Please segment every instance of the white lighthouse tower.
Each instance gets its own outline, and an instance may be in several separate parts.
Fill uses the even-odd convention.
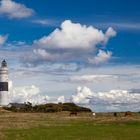
[[[3,106],[8,105],[8,72],[7,63],[4,59],[1,64],[0,71],[0,106]]]

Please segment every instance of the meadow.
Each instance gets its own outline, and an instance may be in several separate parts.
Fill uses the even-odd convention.
[[[114,117],[112,113],[97,113],[96,117],[92,116],[91,113],[79,113],[78,116],[69,116],[69,112],[47,113],[19,113],[5,112],[1,112],[0,115],[0,140],[139,140],[140,138],[140,114],[138,113],[134,113],[130,116],[124,117],[123,113],[120,113],[118,117]]]

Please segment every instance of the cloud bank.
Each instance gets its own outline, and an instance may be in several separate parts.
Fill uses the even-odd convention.
[[[12,103],[18,103],[31,102],[33,105],[38,104],[42,104],[51,103],[49,102],[57,103],[61,102],[64,103],[65,101],[65,97],[63,96],[56,97],[54,98],[55,97],[50,97],[46,95],[43,95],[40,90],[39,87],[35,86],[36,85],[26,86],[15,87],[12,85],[12,81],[9,81],[9,102]]]
[[[15,102],[22,103],[26,102],[30,102],[34,104],[39,104],[46,103],[46,102],[49,98],[48,96],[44,96],[40,94],[40,89],[34,85],[30,85],[32,86],[17,87],[11,87],[9,93],[9,101],[14,103]]]
[[[87,105],[94,110],[99,111],[129,111],[127,110],[134,111],[139,111],[140,99],[140,92],[133,92],[133,90],[111,90],[107,92],[95,92],[91,91],[88,87],[78,87],[77,90],[76,95],[73,95],[72,97],[72,101],[77,104]]]
[[[71,95],[70,96],[69,100],[65,95],[62,95],[58,97],[48,96],[45,94],[41,94],[41,93],[40,89],[36,86],[35,85],[20,87],[14,87],[12,86],[12,82],[9,82],[10,89],[9,96],[9,102],[15,102],[19,103],[30,102],[34,105],[36,104],[40,104],[51,103],[51,102],[56,103],[62,102],[63,103],[67,101],[67,102],[72,102],[76,104],[88,107],[95,111],[129,111],[127,110],[134,111],[139,111],[140,99],[140,90],[112,90],[105,92],[95,92],[90,89],[91,88],[85,87],[87,86],[81,87],[82,86],[77,87],[75,94]]]
[[[109,79],[117,79],[118,77],[114,75],[103,75],[99,74],[101,75],[83,75],[73,76],[68,79],[68,81],[73,82],[80,82],[78,83],[84,82],[88,83],[89,82],[104,81],[108,80]]]

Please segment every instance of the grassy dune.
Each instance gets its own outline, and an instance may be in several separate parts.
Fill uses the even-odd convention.
[[[5,112],[7,113],[0,113],[0,140],[139,140],[140,138],[140,114],[136,113],[133,113],[133,115],[128,117],[123,117],[125,116],[121,113],[119,117],[115,117],[110,113],[100,113],[95,117],[94,117],[89,113],[80,113],[76,118],[75,116],[69,117],[69,112],[57,113],[11,113]]]

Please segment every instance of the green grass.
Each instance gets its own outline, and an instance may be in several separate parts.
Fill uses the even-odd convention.
[[[41,127],[26,129],[8,129],[3,131],[5,136],[5,139],[10,140],[47,140],[45,139],[52,140],[95,140],[126,140],[124,139],[131,140],[138,140],[140,139],[140,135],[139,131],[140,129],[140,125],[138,124],[134,124],[118,125],[114,124],[104,125],[96,125],[88,124],[80,123],[82,124],[72,125],[74,124],[69,124],[69,126],[57,126],[45,127]]]
[[[66,113],[66,115],[55,114],[27,113],[11,113],[3,115],[0,115],[0,125],[6,125],[0,128],[0,140],[54,140],[140,140],[140,116],[129,117],[127,118],[123,117],[119,118],[115,118],[110,116],[103,117],[105,116],[97,116],[96,118],[89,116],[84,117],[83,115],[76,117],[68,117]]]

